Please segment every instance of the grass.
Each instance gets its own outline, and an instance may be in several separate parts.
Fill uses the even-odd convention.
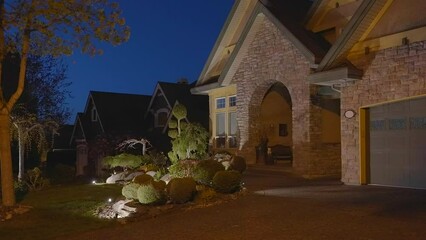
[[[111,226],[116,223],[114,221],[102,220],[93,216],[93,212],[100,206],[106,203],[109,198],[117,198],[121,196],[121,190],[122,186],[116,185],[92,185],[87,184],[83,185],[73,185],[55,186],[41,191],[28,193],[20,204],[34,207],[30,211],[22,215],[16,215],[10,220],[4,222],[0,222],[0,235],[2,240],[11,239],[29,239],[33,240],[38,239],[50,239],[59,237],[59,236]]]

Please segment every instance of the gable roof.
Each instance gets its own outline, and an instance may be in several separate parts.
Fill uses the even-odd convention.
[[[90,95],[95,105],[99,119],[102,124],[104,132],[108,133],[113,132],[128,133],[126,132],[141,133],[143,129],[144,115],[150,100],[152,96],[120,93],[90,91]],[[88,110],[86,105],[86,114]]]
[[[187,119],[194,122],[199,122],[204,126],[208,125],[208,115],[209,111],[208,106],[208,97],[206,96],[195,95],[191,93],[191,89],[194,87],[195,83],[187,84],[164,82],[158,82],[153,94],[145,115],[148,114],[149,110],[151,109],[158,92],[161,92],[169,106],[170,110],[178,103],[184,104],[188,110],[188,114]],[[164,132],[167,127],[167,123],[163,130]]]
[[[306,30],[303,25],[306,14],[311,6],[312,2],[308,0],[258,0],[251,11],[245,23],[244,21],[244,30],[239,34],[239,39],[231,54],[228,58],[219,76],[208,76],[205,70],[211,68],[211,59],[207,62],[195,88],[191,90],[194,93],[203,93],[211,89],[229,84],[231,77],[235,72],[245,52],[248,51],[248,46],[259,29],[263,19],[266,17],[276,25],[281,31],[306,57],[313,65],[319,62],[326,53],[327,49],[329,48],[329,44],[320,37]],[[217,54],[216,52],[220,50],[216,45],[221,41],[225,34],[221,33],[218,39],[211,55]],[[229,23],[227,23],[222,31],[224,32],[228,31]],[[235,4],[234,9],[238,9],[239,0]],[[234,18],[235,12],[231,12],[230,19]]]

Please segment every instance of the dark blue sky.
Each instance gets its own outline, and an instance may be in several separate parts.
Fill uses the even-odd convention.
[[[65,60],[68,65],[68,79],[73,83],[70,88],[73,98],[69,100],[69,105],[73,112],[70,121],[74,121],[76,112],[84,111],[85,104],[90,90],[151,95],[157,81],[176,82],[179,78],[186,77],[192,82],[197,79],[214,44],[234,2],[234,0],[136,0],[120,1],[120,5],[127,23],[131,28],[131,36],[128,42],[116,47],[107,45],[103,47],[104,55],[92,57],[76,53]]]

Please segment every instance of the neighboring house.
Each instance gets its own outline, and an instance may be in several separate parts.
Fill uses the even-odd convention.
[[[194,84],[188,84],[187,79],[181,79],[178,83],[158,82],[156,86],[145,115],[145,119],[149,123],[146,137],[150,140],[151,144],[157,149],[163,152],[167,155],[167,152],[171,150],[171,142],[167,132],[168,130],[168,123],[172,117],[171,111],[175,105],[179,103],[184,105],[187,109],[188,114],[185,120],[188,122],[198,122],[208,130],[209,128],[209,113],[208,98],[207,96],[193,95],[190,91]]]
[[[102,159],[108,154],[113,153],[117,145],[123,140],[130,138],[139,138],[144,137],[146,123],[144,119],[144,114],[148,106],[151,96],[131,94],[114,93],[91,91],[89,94],[84,112],[77,114],[72,135],[70,139],[70,144],[74,145],[76,149],[76,175],[102,175],[102,167],[103,169]]]
[[[192,93],[209,95],[212,139],[215,149],[227,149],[245,157],[250,164],[256,163],[255,148],[262,139],[268,138],[268,146],[279,144],[291,146],[293,153],[293,168],[304,175],[309,176],[341,174],[342,182],[349,184],[374,184],[422,188],[426,188],[426,166],[424,162],[426,155],[426,71],[426,2],[422,0],[349,0],[345,1],[329,0],[236,0]]]
[[[52,149],[48,152],[47,159],[47,164],[49,169],[53,169],[57,164],[64,164],[74,166],[76,157],[75,147],[74,149],[70,144],[70,140],[74,127],[73,125],[63,125],[57,130],[58,134],[55,135],[53,141],[53,145]]]

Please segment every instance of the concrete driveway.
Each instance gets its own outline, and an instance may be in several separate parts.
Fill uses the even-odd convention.
[[[59,239],[213,239],[357,239],[405,239],[426,239],[426,190],[420,190],[380,187],[374,186],[349,186],[343,185],[336,179],[328,179],[306,180],[292,173],[291,168],[270,166],[266,167],[258,166],[249,169],[244,177],[249,194],[233,201],[210,207],[185,211],[175,211],[155,218],[127,224],[115,228],[99,230],[71,236],[65,236]]]

